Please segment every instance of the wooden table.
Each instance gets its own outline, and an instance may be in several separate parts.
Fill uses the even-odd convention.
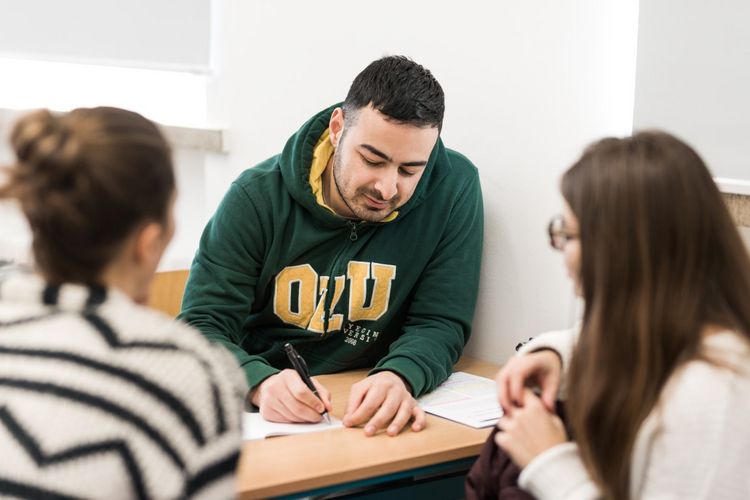
[[[492,428],[476,429],[433,416],[428,414],[426,428],[416,433],[407,429],[394,438],[383,433],[367,438],[361,428],[347,429],[335,429],[330,431],[244,442],[238,469],[238,485],[241,498],[261,498],[293,494],[322,488],[333,485],[354,482],[477,456]],[[335,417],[342,419],[351,385],[366,376],[367,370],[355,371],[317,377],[332,393]],[[493,364],[466,357],[455,366],[455,371],[464,371],[486,377],[494,377],[499,367]]]

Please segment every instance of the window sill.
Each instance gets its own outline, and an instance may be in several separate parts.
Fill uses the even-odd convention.
[[[207,153],[226,153],[225,129],[209,128],[189,127],[170,125],[158,124],[163,131],[173,148],[178,149],[185,149],[201,151]],[[4,135],[8,133],[11,124],[27,111],[4,108],[0,108],[0,130]]]

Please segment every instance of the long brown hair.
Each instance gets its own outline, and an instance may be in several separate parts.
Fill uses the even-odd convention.
[[[46,110],[39,110],[20,119],[11,133],[11,141],[17,160],[10,168],[7,183],[0,188],[0,198],[16,198],[31,227],[33,238],[33,252],[37,268],[52,282],[96,283],[107,264],[114,258],[126,238],[138,225],[148,221],[165,222],[175,186],[170,149],[162,134],[154,124],[137,113],[115,108],[77,109],[58,117]]]
[[[585,464],[607,498],[628,499],[631,454],[638,429],[655,405],[667,379],[680,363],[700,356],[701,330],[709,324],[730,328],[750,338],[750,258],[707,167],[695,151],[675,137],[662,132],[642,132],[625,139],[608,138],[592,145],[562,177],[561,192],[579,221],[581,252],[580,276],[585,305],[581,334],[569,370],[569,413],[572,430]]]

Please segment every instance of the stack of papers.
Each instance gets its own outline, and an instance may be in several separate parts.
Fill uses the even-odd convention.
[[[481,428],[494,426],[502,416],[503,412],[497,400],[497,389],[494,380],[474,375],[464,372],[455,372],[444,382],[433,391],[418,400],[421,407],[428,413],[476,428]]]

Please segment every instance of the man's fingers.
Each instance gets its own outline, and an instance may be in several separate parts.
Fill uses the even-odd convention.
[[[261,416],[267,421],[272,422],[289,422],[286,418],[274,410],[268,407],[263,407],[260,411]]]
[[[260,407],[261,416],[267,421],[285,423],[300,421],[278,400],[272,403],[264,404]]]
[[[321,401],[307,386],[296,372],[292,372],[285,378],[286,386],[286,391],[282,392],[279,397],[279,401],[286,409],[290,413],[296,418],[292,421],[301,422],[319,422],[321,419],[321,414],[325,408],[324,404]]]
[[[413,416],[418,419],[417,429],[424,428],[424,417],[421,410],[413,414],[413,409],[416,405],[416,401],[409,392],[405,382],[399,375],[388,371],[384,371],[372,375],[363,381],[354,385],[351,390],[347,407],[347,411],[343,419],[344,426],[350,427],[364,425],[364,432],[366,436],[372,436],[383,428],[391,435],[397,435]]]
[[[345,413],[345,417],[350,416],[361,404],[367,393],[367,386],[361,382],[353,385],[350,392]]]
[[[387,425],[386,433],[390,436],[397,436],[407,423],[408,423],[412,416],[412,409],[413,403],[407,400],[401,403],[391,421]]]
[[[254,399],[258,400],[262,416],[269,421],[284,422],[320,422],[323,411],[331,409],[330,400],[330,393],[320,384],[316,385],[328,404],[319,399],[302,380],[298,373],[294,370],[286,369],[266,379],[254,392]]]
[[[412,415],[414,419],[411,427],[414,432],[418,432],[425,428],[426,424],[426,415],[423,409],[416,404],[412,410]]]
[[[333,410],[331,396],[330,392],[320,383],[313,377],[312,381],[316,388],[319,396],[323,403],[326,411],[330,412]]]
[[[297,399],[293,394],[289,393],[279,398],[279,403],[284,406],[287,412],[294,416],[292,422],[306,422],[315,423],[320,421],[322,412],[303,403]],[[322,403],[318,400],[318,405],[322,406]]]
[[[367,423],[364,430],[367,436],[371,436],[375,434],[381,429],[385,429],[397,414],[400,408],[402,402],[401,398],[391,392],[382,403],[379,408],[370,419]],[[396,432],[396,435],[398,432],[399,428]]]
[[[371,384],[369,378],[352,388],[353,393],[356,387],[357,395],[350,395],[350,402],[355,402],[356,405],[352,404],[345,415],[344,420],[345,426],[357,426],[365,423],[373,416],[386,398],[386,392],[384,388],[376,384]]]
[[[346,425],[351,426],[361,425],[371,419],[382,405],[386,406],[386,394],[384,389],[377,387],[370,387],[366,395],[359,406],[351,413],[345,417]],[[366,427],[371,427],[373,423],[369,421]],[[391,415],[395,412],[395,408],[391,410]],[[370,429],[373,435],[379,427],[373,431]],[[368,429],[366,428],[365,433],[368,434]],[[392,402],[390,406],[395,406]]]
[[[325,409],[325,405],[310,389],[301,379],[298,374],[294,373],[294,376],[290,376],[287,380],[287,385],[288,391],[294,399],[295,399],[301,404],[308,407],[319,414],[323,413]],[[290,402],[286,400],[285,404],[291,409],[295,409],[290,406]],[[296,407],[296,405],[291,404],[291,406]]]

